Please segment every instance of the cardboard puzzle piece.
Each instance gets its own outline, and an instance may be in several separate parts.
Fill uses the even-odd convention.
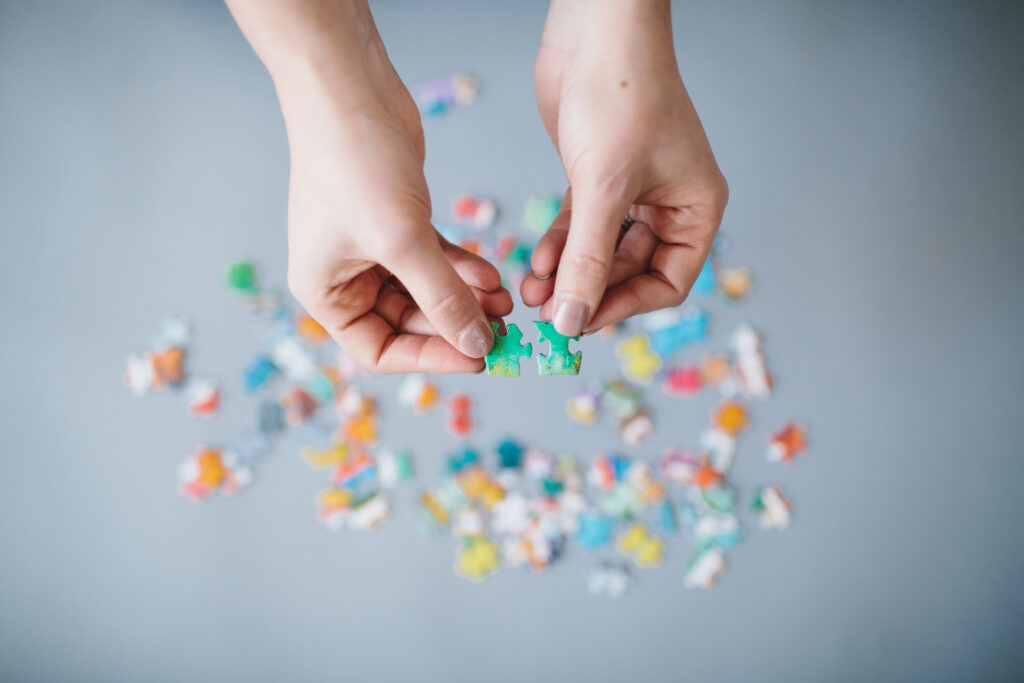
[[[532,357],[532,343],[521,344],[522,333],[516,324],[507,324],[507,333],[503,336],[499,334],[498,323],[490,322],[494,335],[494,344],[485,357],[485,361],[488,375],[508,377],[520,377],[519,359]]]
[[[568,344],[570,340],[579,341],[579,336],[568,337],[556,332],[553,322],[533,321],[539,332],[539,342],[549,342],[551,354],[538,354],[539,375],[578,375],[580,370],[582,355],[580,351],[569,353]]]
[[[651,350],[649,339],[645,334],[637,334],[620,342],[616,346],[616,352],[622,363],[623,374],[632,381],[643,384],[648,384],[657,372],[661,369],[662,363],[661,358]]]

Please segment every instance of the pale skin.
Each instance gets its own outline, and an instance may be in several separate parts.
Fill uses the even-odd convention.
[[[291,156],[288,222],[290,288],[298,300],[359,363],[378,372],[480,373],[493,339],[488,323],[511,313],[513,302],[493,264],[443,240],[431,224],[431,200],[423,173],[424,139],[417,107],[389,61],[365,0],[227,0],[234,17],[273,78],[284,115]],[[676,66],[668,0],[552,0],[535,66],[535,87],[541,119],[562,160],[569,186],[561,212],[538,243],[520,290],[523,302],[565,335],[585,334],[634,315],[682,303],[709,253],[729,192]],[[626,232],[621,228],[627,214],[636,221]]]

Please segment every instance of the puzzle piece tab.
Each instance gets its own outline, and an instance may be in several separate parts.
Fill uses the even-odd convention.
[[[539,375],[578,375],[580,370],[582,355],[580,351],[569,353],[568,344],[570,340],[579,341],[579,336],[568,337],[556,332],[553,322],[533,321],[539,332],[539,342],[549,342],[551,353],[548,355],[538,354]]]
[[[491,322],[491,326],[494,334],[494,344],[485,357],[485,361],[488,374],[493,376],[516,377],[520,376],[519,358],[528,358],[532,357],[532,343],[521,344],[522,333],[516,324],[507,324],[507,333],[503,336],[499,334],[498,324]]]

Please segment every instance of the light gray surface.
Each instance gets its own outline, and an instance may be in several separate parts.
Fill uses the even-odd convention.
[[[674,17],[680,65],[733,193],[723,228],[733,239],[727,261],[753,267],[759,289],[742,309],[715,308],[715,344],[742,318],[762,327],[779,391],[756,415],[735,469],[744,493],[760,482],[780,481],[796,501],[796,524],[783,534],[751,533],[716,590],[692,593],[681,586],[686,544],[674,542],[666,567],[642,574],[636,592],[618,603],[588,597],[582,580],[588,561],[580,551],[544,577],[507,571],[479,586],[452,576],[452,542],[416,535],[403,497],[397,518],[373,535],[327,534],[313,519],[312,495],[326,478],[300,464],[288,442],[260,469],[254,488],[235,500],[189,505],[173,492],[174,467],[199,441],[225,439],[250,418],[251,404],[232,393],[217,421],[188,421],[173,395],[133,400],[118,383],[124,354],[143,347],[161,315],[187,313],[198,325],[193,365],[232,382],[256,344],[256,326],[221,284],[224,264],[243,255],[258,259],[270,280],[283,281],[287,149],[269,80],[219,3],[0,2],[0,280],[2,284],[0,538],[0,679],[7,680],[716,680],[1005,680],[1024,677],[1024,525],[1021,521],[1021,267],[1023,252],[1021,10],[977,3],[680,3]],[[541,3],[401,3],[376,6],[378,22],[398,70],[409,83],[468,68],[484,79],[479,106],[426,125],[429,180],[438,208],[467,188],[495,194],[515,222],[525,196],[562,188],[562,172],[535,113],[530,72],[544,12]],[[615,437],[608,425],[587,432],[561,416],[570,385],[527,378],[512,386],[476,377],[447,381],[444,388],[468,387],[481,402],[479,446],[515,433],[543,448],[595,452]],[[386,441],[418,443],[421,469],[430,471],[450,444],[439,423],[391,410],[384,415]],[[760,456],[766,431],[793,416],[812,428],[813,453],[793,468],[772,468]],[[667,443],[691,444],[705,419],[709,399],[658,405],[659,433],[639,454],[654,455]],[[596,377],[614,367],[608,346],[588,341],[584,370]]]

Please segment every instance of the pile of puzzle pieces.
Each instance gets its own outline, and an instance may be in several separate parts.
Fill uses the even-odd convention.
[[[452,441],[448,454],[418,453],[419,468],[407,444],[391,442],[381,410],[389,401],[366,390],[366,372],[341,351],[314,319],[292,305],[280,289],[263,287],[255,264],[244,260],[228,267],[227,286],[248,307],[261,329],[260,350],[250,358],[234,384],[190,373],[191,326],[182,318],[167,318],[145,352],[128,357],[123,381],[135,395],[174,390],[184,396],[187,416],[215,418],[225,397],[252,405],[251,424],[220,445],[200,444],[178,468],[178,493],[193,501],[233,495],[252,483],[260,465],[287,432],[304,445],[298,455],[309,467],[326,473],[327,481],[314,495],[315,518],[330,530],[368,531],[392,519],[394,498],[412,494],[415,471],[432,470],[443,459],[439,480],[420,490],[415,510],[422,528],[454,539],[454,570],[460,576],[479,581],[504,568],[544,573],[575,548],[595,561],[585,585],[595,595],[618,597],[635,585],[638,572],[658,567],[681,555],[680,582],[691,589],[712,587],[725,570],[729,551],[751,531],[742,518],[751,514],[762,529],[785,529],[791,525],[793,504],[777,483],[743,494],[729,481],[755,403],[770,398],[774,381],[762,352],[762,337],[750,324],[734,327],[726,349],[707,350],[715,300],[731,307],[746,300],[754,289],[749,268],[721,264],[727,246],[720,236],[682,307],[645,315],[581,340],[560,335],[549,321],[534,321],[529,342],[517,324],[494,325],[495,343],[485,360],[489,376],[520,377],[538,344],[537,373],[544,376],[576,376],[582,373],[582,345],[591,353],[614,353],[622,369],[619,377],[583,377],[581,385],[553,382],[552,392],[564,392],[566,416],[585,427],[614,419],[621,442],[588,457],[547,451],[534,438],[506,438],[487,453],[471,446],[480,406],[465,391],[446,391],[445,380],[410,374],[398,383],[394,404],[424,420],[441,420]],[[449,224],[437,228],[446,239],[498,265],[505,286],[514,291],[529,270],[533,245],[563,210],[560,194],[539,194],[524,201],[520,229],[501,226],[508,216],[494,197],[470,192],[452,198]],[[715,404],[705,428],[693,440],[650,457],[619,451],[642,448],[656,428],[652,415],[652,388],[659,388],[669,402],[713,393]],[[462,73],[414,87],[413,96],[425,117],[436,117],[474,104],[480,82]],[[771,463],[790,463],[807,450],[807,430],[801,423],[787,423],[771,434],[764,456]],[[672,547],[680,537],[689,540],[684,551]]]
[[[692,396],[711,387],[721,396],[694,448],[668,448],[655,463],[617,453],[595,455],[583,463],[572,454],[552,454],[510,438],[502,441],[489,456],[462,445],[445,459],[443,479],[420,494],[417,509],[423,528],[455,537],[455,572],[478,581],[504,568],[526,567],[540,574],[566,556],[571,546],[597,556],[586,585],[595,595],[620,596],[635,583],[637,571],[661,566],[675,537],[690,539],[683,584],[695,588],[711,587],[726,569],[726,553],[744,537],[740,495],[727,481],[741,436],[749,424],[749,400],[768,398],[772,382],[762,354],[759,334],[741,324],[730,337],[729,353],[707,354],[698,366],[670,366],[674,351],[704,342],[709,316],[690,307],[642,320],[644,332],[623,336],[621,328],[605,331],[621,361],[624,377],[588,381],[566,401],[567,415],[580,424],[593,425],[606,413],[616,419],[625,446],[638,447],[655,429],[646,406],[645,389],[660,377],[660,386],[669,396]],[[414,479],[413,455],[408,449],[381,446],[377,398],[359,388],[365,373],[330,342],[325,331],[309,315],[291,310],[278,290],[261,288],[253,264],[244,261],[230,266],[227,281],[265,328],[264,347],[245,367],[238,386],[255,401],[253,427],[235,436],[224,448],[202,445],[179,466],[179,492],[191,500],[236,493],[251,482],[257,465],[285,430],[296,430],[309,444],[299,453],[309,467],[329,472],[329,484],[315,495],[316,518],[329,529],[370,530],[391,519],[391,497]],[[184,367],[192,332],[188,323],[176,318],[165,321],[147,353],[129,357],[124,382],[137,394],[167,387],[187,392],[191,415],[214,413],[190,408],[198,392]],[[474,401],[463,392],[446,397],[439,379],[409,374],[398,385],[397,404],[424,417],[444,405],[445,427],[458,443],[474,432]],[[557,334],[550,322],[534,322],[538,341],[551,344],[549,354],[538,354],[538,372],[543,375],[580,373],[581,351],[569,352],[570,338]],[[521,359],[532,358],[533,347],[512,323],[502,335],[496,325],[496,344],[486,360],[489,374],[517,377]],[[764,530],[789,527],[793,505],[778,485],[760,487],[746,505]],[[771,462],[790,462],[807,449],[806,429],[792,422],[773,433],[764,456]],[[218,383],[204,378],[200,386],[216,387]]]

